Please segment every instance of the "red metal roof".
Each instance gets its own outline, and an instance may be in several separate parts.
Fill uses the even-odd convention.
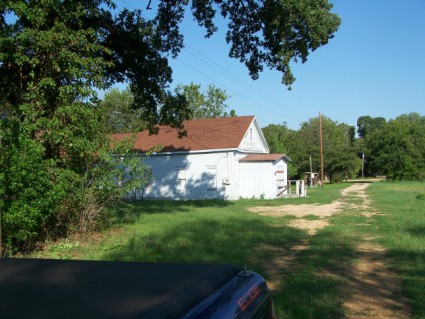
[[[252,154],[248,155],[239,160],[241,162],[273,162],[278,160],[284,157],[286,158],[286,155],[284,154]]]
[[[184,121],[184,127],[187,131],[187,136],[179,138],[177,129],[164,126],[160,126],[158,133],[150,135],[148,130],[136,133],[136,138],[134,144],[134,149],[143,152],[147,151],[158,145],[162,146],[159,152],[194,151],[217,149],[237,149],[241,142],[249,127],[256,117],[252,116],[239,116],[237,117],[209,118],[205,119],[196,119]],[[109,136],[112,141],[118,141],[128,137],[132,137],[132,133],[125,133],[121,134],[113,134]]]

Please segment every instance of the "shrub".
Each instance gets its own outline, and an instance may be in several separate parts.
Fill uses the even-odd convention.
[[[51,180],[48,167],[42,157],[43,149],[41,145],[35,141],[27,138],[20,138],[19,143],[11,148],[10,160],[5,173],[5,185],[4,196],[6,200],[3,215],[3,234],[5,245],[7,250],[13,252],[18,248],[26,250],[32,248],[36,242],[46,235],[45,228],[45,222],[55,211],[56,204],[62,200],[63,193],[58,192]]]
[[[30,251],[40,242],[48,238],[56,238],[65,236],[72,232],[78,232],[82,233],[95,229],[103,219],[107,206],[117,204],[130,190],[139,188],[150,179],[150,169],[143,164],[141,156],[133,152],[131,139],[115,145],[114,149],[109,148],[109,143],[104,143],[92,157],[85,161],[81,161],[81,165],[68,168],[62,167],[53,161],[44,159],[45,149],[39,141],[21,137],[18,143],[12,144],[5,173],[1,176],[4,180],[4,191],[0,194],[5,203],[2,215],[4,245],[6,254],[10,255],[20,251]]]

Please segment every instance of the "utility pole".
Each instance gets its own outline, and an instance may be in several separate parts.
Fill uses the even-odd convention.
[[[321,168],[321,182],[322,188],[324,185],[324,169],[323,152],[323,144],[322,127],[322,118],[320,112],[319,113],[319,122],[320,140],[320,150]]]
[[[362,181],[364,178],[364,152],[362,152]]]

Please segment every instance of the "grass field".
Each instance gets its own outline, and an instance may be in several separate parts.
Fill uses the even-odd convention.
[[[240,265],[261,273],[268,279],[268,268],[276,256],[276,250],[289,252],[295,247],[308,243],[305,249],[297,253],[296,266],[284,270],[273,296],[277,314],[281,318],[344,318],[344,310],[342,306],[345,296],[341,292],[346,282],[345,273],[356,261],[359,255],[355,248],[368,236],[388,250],[388,265],[403,278],[402,292],[409,302],[413,318],[425,318],[425,183],[379,183],[370,185],[367,191],[373,201],[373,208],[381,212],[370,219],[352,208],[330,218],[330,225],[317,231],[313,236],[305,231],[288,225],[295,216],[267,217],[251,213],[247,210],[253,206],[275,206],[291,204],[328,204],[340,198],[340,190],[350,184],[327,185],[322,189],[309,190],[308,198],[282,199],[272,201],[262,200],[244,200],[231,202],[215,201],[190,201],[186,202],[154,201],[139,202],[121,207],[112,212],[112,228],[85,240],[69,240],[47,245],[45,251],[36,255],[44,257],[160,262],[215,263],[231,263]],[[309,215],[304,219],[315,219]]]
[[[409,303],[412,309],[413,318],[425,318],[425,183],[383,183],[369,188],[369,193],[374,200],[374,206],[383,214],[376,217],[376,232],[379,242],[387,249],[390,266],[396,273],[400,274],[403,280],[403,292],[410,302]]]

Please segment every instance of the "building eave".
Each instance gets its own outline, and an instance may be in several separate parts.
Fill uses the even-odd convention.
[[[176,155],[180,155],[199,154],[213,153],[232,152],[240,150],[237,148],[226,148],[224,149],[213,149],[203,150],[199,150],[189,151],[191,150],[185,151],[174,151],[162,152],[152,153],[151,156],[159,156]],[[140,154],[145,154],[144,152],[140,152]]]

